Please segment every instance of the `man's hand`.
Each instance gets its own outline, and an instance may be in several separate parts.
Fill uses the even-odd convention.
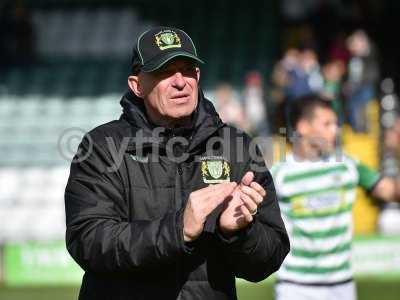
[[[251,172],[247,172],[242,179],[240,184],[235,188],[232,194],[232,198],[227,203],[225,208],[220,217],[219,222],[220,229],[223,234],[228,237],[234,233],[234,232],[246,227],[253,221],[253,215],[257,212],[257,208],[262,202],[266,192],[262,186],[253,180],[255,175]]]
[[[231,195],[237,185],[235,182],[229,182],[209,186],[205,188],[192,192],[189,196],[185,209],[183,219],[184,225],[183,232],[185,241],[194,241],[202,233],[207,216],[219,205],[225,201],[225,199]]]
[[[386,202],[400,202],[400,181],[398,178],[394,178],[386,176],[382,178],[381,178],[377,184],[375,186],[372,191],[372,196],[377,198]]]

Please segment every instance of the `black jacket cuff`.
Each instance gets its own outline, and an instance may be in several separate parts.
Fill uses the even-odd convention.
[[[251,251],[257,246],[258,240],[258,236],[256,232],[259,225],[254,219],[248,226],[238,231],[233,235],[229,237],[224,236],[220,229],[217,226],[216,235],[222,244],[228,247],[233,251],[238,252],[246,252]]]

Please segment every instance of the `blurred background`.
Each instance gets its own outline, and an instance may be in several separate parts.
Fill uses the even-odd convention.
[[[154,25],[169,25],[184,29],[193,39],[200,55],[207,63],[202,67],[201,86],[214,102],[224,121],[234,124],[256,136],[269,137],[271,142],[264,152],[269,167],[276,160],[282,159],[287,139],[286,120],[289,104],[300,96],[316,92],[330,100],[339,116],[341,131],[341,143],[348,153],[389,176],[399,176],[400,144],[400,125],[398,91],[400,80],[400,48],[396,33],[400,2],[393,0],[288,0],[250,1],[206,0],[194,2],[181,0],[136,1],[120,0],[2,0],[0,7],[0,299],[76,299],[82,272],[69,256],[64,245],[65,222],[63,196],[71,159],[83,134],[98,125],[119,117],[121,112],[119,101],[127,86],[131,51],[139,33]],[[400,209],[398,204],[383,205],[372,200],[360,190],[354,209],[355,229],[354,266],[360,299],[400,299]],[[239,299],[272,299],[273,278],[257,284],[237,280]]]

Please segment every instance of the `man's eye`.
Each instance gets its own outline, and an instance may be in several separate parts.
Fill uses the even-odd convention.
[[[171,70],[160,70],[157,74],[157,75],[162,77],[170,75],[172,72]]]
[[[182,71],[183,73],[188,74],[193,74],[195,72],[195,68],[193,67],[188,67],[183,70]]]
[[[158,71],[157,74],[159,77],[166,77],[174,75],[176,72],[180,72],[181,74],[186,76],[187,75],[192,75],[195,71],[195,67],[190,66],[188,67],[184,67],[178,70],[171,70],[167,69],[161,70]]]

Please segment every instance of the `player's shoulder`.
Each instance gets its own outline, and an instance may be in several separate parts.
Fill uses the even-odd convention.
[[[339,162],[341,162],[345,164],[345,165],[349,165],[353,167],[356,167],[360,162],[360,160],[354,157],[346,152],[342,152],[340,156],[340,158]]]
[[[283,164],[284,166],[284,162],[276,162],[271,166],[270,170],[272,177],[275,177],[278,173],[280,169],[282,169]]]
[[[284,174],[287,172],[285,171],[292,169],[293,162],[294,160],[293,153],[290,152],[286,154],[283,159],[280,160],[275,162],[271,167],[270,170],[272,176],[275,180],[280,177]]]

